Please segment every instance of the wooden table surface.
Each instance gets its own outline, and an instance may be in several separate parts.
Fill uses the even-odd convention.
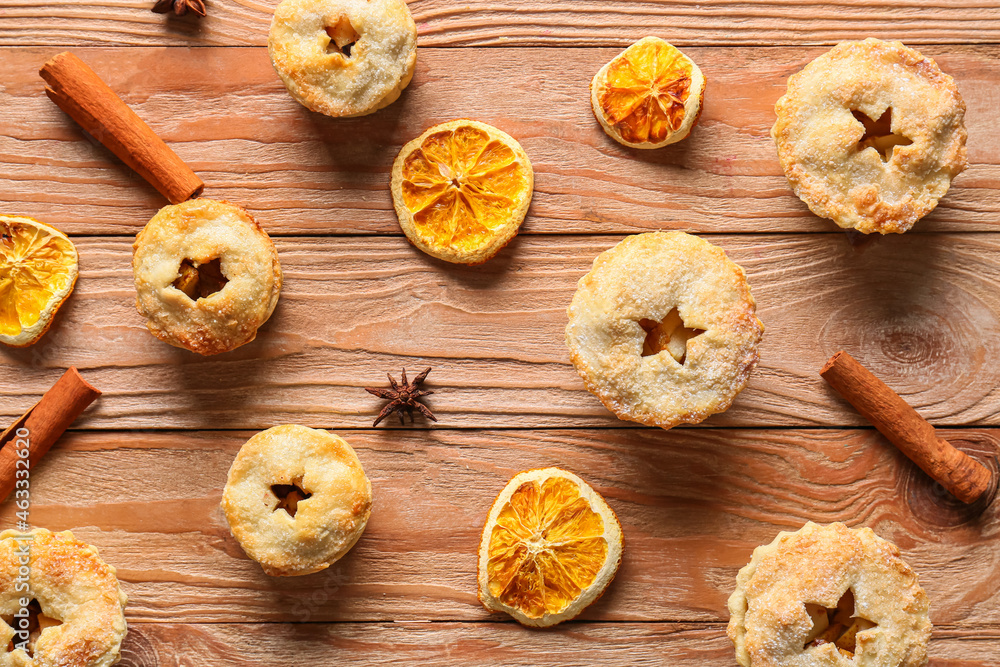
[[[33,472],[31,522],[55,530],[71,529],[114,565],[130,599],[123,665],[606,665],[735,666],[725,602],[754,547],[809,520],[867,526],[898,544],[932,599],[932,666],[980,667],[1000,665],[1000,522],[997,508],[976,514],[951,502],[820,380],[817,370],[832,353],[846,348],[967,449],[990,452],[1000,407],[1000,5],[979,0],[806,2],[802,0],[413,0],[420,45],[415,79],[398,102],[370,117],[337,120],[310,113],[290,98],[270,66],[264,45],[275,0],[208,0],[208,18],[170,18],[148,12],[151,0],[0,1],[0,211],[34,216],[71,234],[80,252],[80,281],[49,334],[32,348],[0,350],[0,417],[5,424],[24,411],[72,364],[105,393]],[[696,428],[649,429],[616,420],[583,387],[564,346],[565,307],[594,257],[632,232],[677,228],[703,235],[745,267],[766,328],[759,367],[731,409]],[[899,39],[937,60],[956,80],[968,106],[969,166],[934,212],[907,234],[857,243],[794,197],[782,173],[769,132],[787,77],[838,41],[869,36]],[[130,259],[133,236],[165,201],[47,100],[37,70],[49,57],[68,48],[83,58],[204,178],[207,196],[245,204],[275,239],[286,278],[281,301],[254,344],[205,359],[155,340],[135,310]],[[622,569],[604,597],[576,621],[538,632],[486,612],[476,601],[475,554],[483,520],[496,493],[519,470],[554,465],[575,471],[603,494],[622,520],[626,545]],[[219,505],[228,467],[242,443],[258,429],[290,422],[331,429],[352,442],[374,485],[375,507],[363,539],[340,563],[315,576],[275,579],[263,574],[230,535]],[[466,116],[496,125],[519,139],[535,166],[535,193],[521,235],[496,258],[479,268],[450,265],[419,253],[402,237],[391,206],[388,171],[401,145],[432,124]],[[682,46],[709,77],[703,116],[690,138],[665,149],[636,152],[609,140],[590,113],[588,83],[601,64],[646,33]],[[429,365],[436,426],[369,428],[382,402],[362,391],[403,367],[416,372]],[[3,526],[12,525],[11,502],[0,508]]]

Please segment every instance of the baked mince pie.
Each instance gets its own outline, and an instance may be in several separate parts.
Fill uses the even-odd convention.
[[[163,207],[138,235],[133,246],[133,269],[138,312],[147,318],[147,327],[156,337],[172,345],[205,355],[212,355],[229,351],[254,340],[258,329],[267,321],[276,306],[282,283],[282,275],[275,247],[268,235],[244,208],[229,203],[201,198]]]
[[[284,425],[268,429],[254,436],[243,445],[231,466],[223,495],[222,506],[232,534],[247,554],[259,563],[266,573],[273,576],[305,575],[325,569],[346,554],[358,540],[366,527],[372,504],[371,485],[353,448],[343,439],[326,431],[295,425]]]
[[[77,539],[68,531],[55,533],[39,527],[25,534],[10,529],[0,534],[0,665],[21,667],[44,666],[77,667],[107,667],[119,662],[121,645],[128,630],[124,614],[127,597],[120,587],[115,568],[101,559],[96,548]]]
[[[335,117],[367,115],[394,102],[411,80],[415,69],[417,45],[416,25],[404,0],[282,0],[275,9],[268,39],[268,49],[273,66],[293,98],[310,110]]]
[[[776,104],[777,119],[771,131],[783,169],[794,191],[816,215],[833,220],[837,225],[866,233],[901,233],[910,229],[916,221],[934,209],[949,189],[952,179],[966,168],[965,104],[952,78],[941,71],[935,61],[898,42],[888,42],[871,38],[862,41],[844,42],[819,57],[789,79],[787,92]]]
[[[838,522],[824,527],[810,522],[796,532],[781,532],[771,544],[755,548],[750,563],[738,573],[736,590],[729,599],[730,620],[727,633],[735,645],[737,661],[744,667],[803,667],[838,666],[919,667],[927,664],[927,645],[931,632],[927,597],[912,569],[901,559],[899,549],[867,528],[851,529]]]
[[[565,332],[571,360],[589,390],[619,418],[668,429],[682,423],[697,423],[729,408],[758,362],[758,346],[764,328],[756,316],[756,304],[742,268],[727,258],[723,250],[702,239],[682,232],[653,232],[630,236],[596,258],[591,271],[581,278],[568,310],[569,321]]]

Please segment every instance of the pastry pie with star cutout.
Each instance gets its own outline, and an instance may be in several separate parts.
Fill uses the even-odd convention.
[[[50,666],[75,667],[108,667],[120,661],[122,641],[128,631],[124,613],[127,599],[116,576],[116,569],[101,558],[96,548],[76,539],[70,531],[54,532],[37,527],[26,534],[10,529],[0,534],[0,664],[15,667]],[[18,615],[27,610],[27,617]]]
[[[412,79],[416,61],[417,42],[416,25],[404,0],[283,0],[276,7],[268,38],[268,49],[273,66],[293,98],[310,110],[334,117],[359,116],[372,113],[394,102]]]
[[[565,332],[571,360],[589,390],[620,418],[666,429],[682,423],[699,423],[712,414],[727,410],[746,383],[758,360],[758,345],[764,328],[756,316],[756,304],[742,268],[727,258],[723,250],[702,239],[682,232],[653,232],[630,236],[595,259],[591,271],[581,279],[568,310],[569,321]]]
[[[139,233],[133,246],[133,272],[137,295],[136,308],[147,320],[147,328],[156,338],[206,356],[229,351],[254,340],[258,330],[270,317],[277,303],[283,281],[276,249],[267,234],[246,210],[230,203],[201,198],[162,208]]]
[[[771,131],[782,167],[793,189],[816,215],[833,220],[837,225],[864,233],[903,233],[934,208],[949,189],[952,180],[966,168],[965,104],[952,78],[941,71],[935,61],[900,43],[870,38],[863,41],[843,42],[819,57],[789,79],[787,92],[776,104],[777,119]]]
[[[243,445],[231,466],[223,494],[222,507],[231,532],[247,554],[271,576],[305,575],[325,569],[345,555],[361,537],[370,515],[372,503],[372,487],[353,448],[343,439],[326,431],[297,425],[282,425],[260,432]]]
[[[738,573],[736,589],[728,601],[731,616],[727,633],[735,645],[737,662],[744,667],[849,667],[853,665],[877,665],[881,667],[921,667],[927,664],[927,645],[931,632],[928,599],[913,570],[901,559],[899,549],[867,528],[851,529],[839,522],[824,527],[810,522],[796,532],[780,532],[771,544],[755,548],[750,563]]]

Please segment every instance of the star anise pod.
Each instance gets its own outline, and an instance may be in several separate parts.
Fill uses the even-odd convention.
[[[412,383],[408,382],[404,367],[401,376],[401,380],[398,384],[393,377],[386,373],[392,389],[372,388],[364,388],[367,392],[390,401],[382,410],[374,422],[373,427],[377,425],[394,411],[398,413],[401,424],[405,424],[404,413],[409,414],[412,424],[414,420],[413,411],[417,410],[427,418],[436,422],[437,418],[433,414],[430,409],[417,400],[422,397],[433,394],[433,391],[422,390],[418,389],[432,369],[428,368],[417,376]]]
[[[172,11],[178,16],[182,16],[188,13],[189,11],[201,17],[206,16],[206,10],[204,0],[157,0],[152,9],[153,12],[163,14]]]

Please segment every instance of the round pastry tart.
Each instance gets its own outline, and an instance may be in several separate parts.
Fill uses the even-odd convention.
[[[268,40],[268,48],[272,63],[292,97],[310,110],[335,117],[367,115],[394,102],[412,78],[416,61],[417,39],[416,26],[404,0],[282,0],[275,9]]]
[[[139,233],[133,246],[133,268],[138,312],[147,318],[147,327],[158,339],[207,356],[228,351],[254,340],[258,328],[266,322],[275,308],[282,284],[282,275],[276,250],[268,235],[245,210],[232,204],[206,199],[196,199],[162,208]]]
[[[934,208],[966,164],[965,105],[952,78],[940,70],[935,61],[902,44],[870,38],[863,41],[841,43],[788,79],[788,91],[776,104],[777,119],[771,131],[784,172],[795,192],[816,215],[834,220],[839,226],[867,233],[903,233]]]
[[[11,530],[0,532],[0,661],[5,665],[60,665],[70,667],[106,667],[120,660],[120,647],[128,629],[124,615],[127,597],[120,587],[115,569],[100,558],[97,549],[78,540],[68,531],[53,533],[45,529],[34,529],[26,534]]]
[[[591,82],[591,99],[593,112],[607,134],[620,143],[634,148],[655,149],[680,141],[687,137],[701,114],[706,78],[694,62],[669,43],[657,37],[648,36],[633,44],[600,69]]]
[[[78,253],[69,238],[57,229],[28,217],[0,215],[0,342],[13,347],[24,347],[35,343],[49,329],[58,310],[73,290],[78,276]]]
[[[578,476],[556,467],[522,472],[511,479],[495,500],[483,529],[478,564],[479,599],[489,611],[506,612],[525,626],[547,627],[575,617],[601,596],[614,577],[620,564],[623,548],[622,530],[616,515],[599,494]]]
[[[261,565],[265,573],[274,576],[305,575],[325,569],[346,554],[360,538],[369,518],[372,501],[371,485],[354,450],[345,440],[328,432],[297,425],[284,425],[268,429],[254,436],[243,445],[230,469],[221,504],[233,535],[247,554]]]
[[[432,256],[454,263],[477,264],[487,261],[503,248],[517,233],[531,201],[533,185],[533,171],[529,159],[517,141],[507,134],[485,123],[462,119],[434,126],[402,148],[393,165],[391,187],[394,204],[401,227],[409,240],[419,249]]]
[[[870,528],[851,529],[838,522],[824,527],[810,522],[797,532],[781,532],[771,544],[755,548],[751,561],[738,573],[736,589],[728,601],[731,618],[727,631],[736,648],[736,660],[744,667],[814,667],[844,665],[877,665],[881,667],[921,667],[927,664],[926,648],[931,632],[927,597],[912,569],[901,559],[898,548],[877,536]]]
[[[651,232],[628,237],[595,259],[592,270],[580,280],[568,311],[566,338],[573,364],[590,391],[621,419],[668,428],[681,423],[699,423],[710,415],[726,410],[745,385],[759,358],[757,349],[763,330],[743,269],[728,259],[723,250],[695,236],[680,232]]]

